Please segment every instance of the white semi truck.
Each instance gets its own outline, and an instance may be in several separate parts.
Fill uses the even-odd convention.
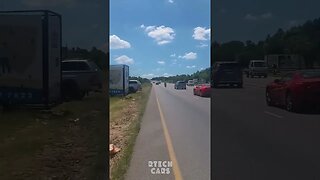
[[[127,65],[110,65],[109,76],[109,94],[112,95],[122,95],[124,96],[128,94],[129,92],[129,66]]]
[[[42,104],[47,105],[57,103],[61,101],[61,15],[50,11],[0,11],[0,105],[17,104]]]

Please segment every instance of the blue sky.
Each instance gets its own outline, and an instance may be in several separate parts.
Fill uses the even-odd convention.
[[[219,42],[226,42],[236,40],[244,41],[249,40],[256,42],[260,40],[265,40],[268,34],[272,35],[280,28],[287,30],[294,26],[302,25],[307,21],[320,17],[320,13],[319,8],[320,4],[320,0],[259,0],[261,1],[254,0],[215,0],[212,11],[214,35],[212,39]]]
[[[145,0],[110,0],[110,34],[109,38],[110,56],[110,64],[127,64],[130,68],[130,76],[140,76],[150,78],[157,76],[167,76],[181,74],[190,74],[202,69],[210,67],[210,32],[210,0],[159,0],[155,1]]]

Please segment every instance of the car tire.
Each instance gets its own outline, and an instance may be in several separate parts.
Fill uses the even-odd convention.
[[[298,112],[300,110],[297,104],[295,103],[291,93],[289,93],[291,92],[287,93],[286,97],[285,106],[286,110],[290,112]]]
[[[68,80],[62,83],[62,96],[64,100],[80,100],[85,96],[85,92],[82,92],[79,87],[77,83],[71,80],[72,81]]]
[[[268,90],[266,92],[266,102],[268,106],[274,106],[274,103],[271,97],[270,98],[270,94]]]

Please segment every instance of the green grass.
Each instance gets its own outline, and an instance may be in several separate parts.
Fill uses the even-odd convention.
[[[150,93],[151,88],[151,84],[143,84],[142,89],[142,90],[143,91],[132,94],[130,94],[125,98],[129,99],[134,98],[137,100],[137,104],[139,105],[138,110],[138,116],[137,120],[132,123],[129,127],[126,133],[126,135],[128,138],[127,142],[127,146],[122,151],[123,155],[117,164],[117,167],[113,167],[112,172],[111,170],[112,179],[115,180],[123,180],[126,172],[129,167],[137,135],[139,134],[141,120],[143,116],[147,103]],[[119,110],[119,104],[124,105],[121,107],[125,107],[126,101],[122,101],[122,103],[120,98],[116,99],[110,99],[110,107],[112,114],[117,114],[117,110]]]

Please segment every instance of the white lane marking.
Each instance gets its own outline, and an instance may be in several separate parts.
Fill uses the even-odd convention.
[[[265,113],[272,116],[279,118],[283,118],[283,116],[278,115],[274,113],[266,111],[263,112]]]

